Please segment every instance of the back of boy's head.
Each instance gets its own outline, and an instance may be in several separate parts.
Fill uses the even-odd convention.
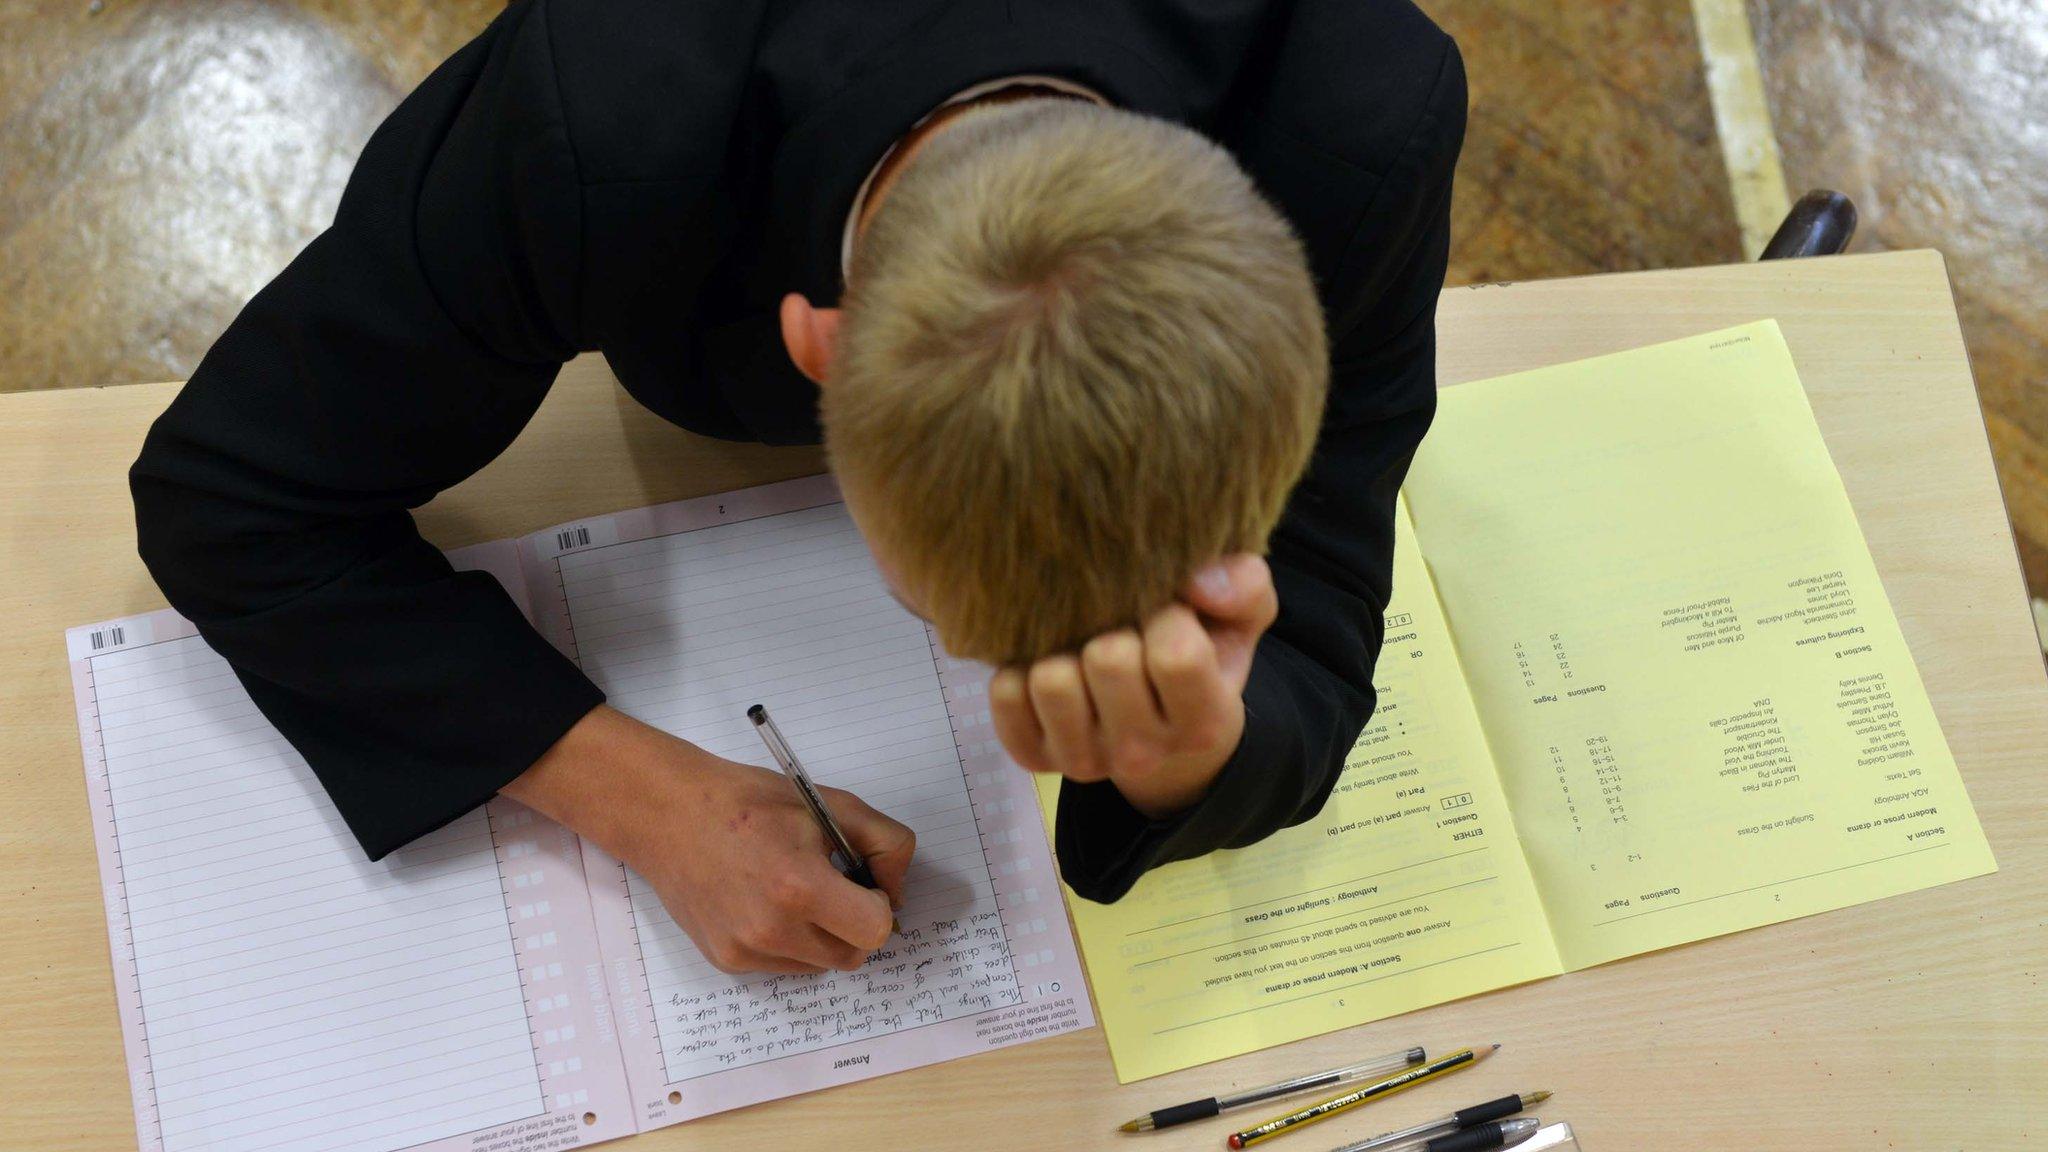
[[[1170,602],[1198,568],[1231,552],[1262,551],[1315,444],[1329,373],[1322,316],[1299,240],[1226,151],[1191,131],[1156,119],[1068,100],[1045,99],[974,110],[932,137],[896,181],[865,229],[853,259],[831,383],[823,392],[822,417],[831,462],[861,526],[954,655],[1004,664],[1074,649],[1101,631],[1137,623]]]

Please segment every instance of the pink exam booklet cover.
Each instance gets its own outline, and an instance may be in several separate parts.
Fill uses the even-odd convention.
[[[368,862],[307,765],[257,711],[233,673],[184,619],[168,610],[69,630],[67,640],[140,1146],[145,1152],[250,1149],[502,1152],[573,1147],[743,1106],[1086,1027],[1094,1022],[1029,778],[1005,759],[987,720],[985,668],[950,659],[888,593],[827,478],[820,477],[591,519],[449,554],[456,567],[489,571],[619,708],[730,759],[770,764],[743,712],[766,702],[819,783],[845,788],[914,828],[920,839],[895,937],[857,972],[801,977],[726,976],[707,963],[637,874],[559,825],[501,797],[377,862]]]

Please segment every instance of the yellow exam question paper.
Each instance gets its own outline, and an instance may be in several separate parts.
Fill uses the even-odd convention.
[[[1384,646],[1375,676],[1380,703],[1322,813],[1255,846],[1161,867],[1112,907],[1068,898],[1120,1080],[1129,1081],[1622,957],[1987,873],[1996,868],[1775,322],[1766,321],[1671,343],[1450,388],[1405,488]]]

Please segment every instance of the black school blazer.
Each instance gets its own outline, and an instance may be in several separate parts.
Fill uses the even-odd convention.
[[[1091,86],[1118,105],[1188,125],[1227,145],[1304,238],[1332,337],[1334,386],[1313,464],[1272,544],[1282,615],[1257,651],[1243,743],[1202,805],[1169,821],[1147,821],[1106,784],[1064,788],[1055,835],[1064,876],[1085,897],[1113,901],[1156,864],[1249,843],[1318,812],[1375,702],[1372,678],[1389,592],[1395,492],[1434,411],[1434,307],[1445,270],[1452,173],[1463,135],[1467,89],[1455,44],[1405,0],[1231,0],[1131,3],[1088,0],[857,3],[852,0],[519,0],[408,97],[367,143],[331,226],[246,306],[151,432],[131,474],[142,556],[170,600],[232,665],[256,704],[307,760],[369,855],[375,859],[479,804],[526,768],[602,696],[525,622],[489,576],[457,573],[416,532],[408,512],[483,466],[519,434],[568,357],[601,350],[633,397],[673,423],[710,436],[787,443],[817,440],[816,393],[782,352],[774,315],[783,291],[836,301],[840,228],[858,185],[896,136],[952,94],[992,77],[1048,72]]]

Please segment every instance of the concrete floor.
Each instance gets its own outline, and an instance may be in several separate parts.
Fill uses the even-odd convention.
[[[399,97],[501,8],[494,0],[0,0],[0,390],[82,386],[184,377],[238,308],[326,222],[362,141]],[[2048,6],[2032,0],[1725,0],[1748,3],[1768,105],[1792,190],[1825,185],[1849,191],[1865,214],[1860,247],[1940,247],[1949,254],[1986,412],[2032,586],[2048,593],[2048,195]],[[1746,255],[1694,25],[1693,0],[1419,0],[1462,43],[1472,84],[1472,119],[1455,199],[1454,284],[1734,261]]]

